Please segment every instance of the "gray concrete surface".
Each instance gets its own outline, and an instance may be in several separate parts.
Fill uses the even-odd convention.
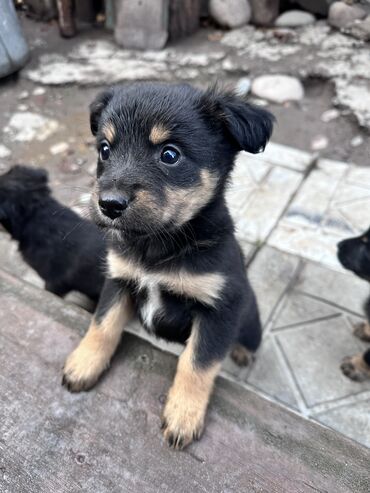
[[[0,270],[1,349],[0,354],[1,375],[0,386],[2,401],[0,408],[0,491],[21,493],[128,492],[247,492],[299,492],[326,491],[367,493],[369,484],[369,450],[324,427],[320,426],[222,378],[218,379],[208,415],[206,431],[202,439],[182,452],[174,452],[163,442],[159,428],[161,407],[175,369],[176,359],[127,333],[108,373],[92,391],[78,394],[70,394],[60,384],[62,361],[79,339],[78,330],[86,329],[89,317],[75,307],[70,307],[52,295],[13,278]]]

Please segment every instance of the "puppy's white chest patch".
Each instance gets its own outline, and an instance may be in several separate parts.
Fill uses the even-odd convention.
[[[162,307],[161,293],[158,285],[150,284],[145,286],[147,293],[147,298],[145,302],[140,309],[140,312],[144,326],[151,331],[153,328],[153,321],[155,316],[160,314]]]

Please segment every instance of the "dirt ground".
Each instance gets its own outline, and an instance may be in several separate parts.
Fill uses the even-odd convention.
[[[18,111],[36,112],[57,120],[59,124],[58,131],[45,141],[16,142],[3,132],[1,140],[11,151],[11,156],[1,160],[3,168],[18,162],[30,163],[47,167],[51,172],[53,184],[59,197],[69,204],[75,198],[77,187],[80,194],[89,187],[94,170],[95,154],[93,141],[90,135],[88,123],[88,105],[100,88],[91,85],[71,84],[52,86],[44,85],[45,93],[32,95],[34,90],[41,86],[24,77],[23,72],[0,81],[0,129],[5,127],[13,114]],[[266,105],[278,119],[273,136],[273,141],[306,150],[311,151],[311,142],[318,136],[326,136],[328,140],[327,148],[319,152],[322,157],[328,157],[365,166],[369,165],[370,147],[369,133],[366,128],[360,127],[351,111],[341,108],[339,117],[328,123],[321,121],[321,115],[327,110],[333,108],[334,87],[330,80],[309,77],[302,79],[305,89],[304,99],[298,103],[287,103],[283,105],[271,104]],[[37,65],[41,55],[53,53],[63,54],[71,52],[74,47],[87,40],[106,40],[112,43],[112,33],[97,29],[83,31],[75,38],[68,40],[60,39],[56,23],[44,24],[22,18],[23,30],[31,46],[31,59],[26,69],[31,69]],[[234,85],[241,76],[254,77],[265,73],[276,72],[280,64],[261,58],[247,60],[248,68],[244,74],[243,67],[233,72],[219,71],[209,76],[202,74],[190,82],[203,86],[216,80],[223,84]],[[210,54],[220,48],[220,42],[210,40],[221,36],[220,32],[210,28],[202,28],[196,35],[169,47],[175,51],[193,53],[201,52]],[[53,144],[67,142],[69,148],[67,153],[53,155],[48,151]],[[302,65],[299,55],[289,57],[290,73],[295,73],[294,67]],[[362,137],[363,143],[354,148],[350,141],[357,136]],[[288,73],[285,59],[281,65],[281,73]],[[233,47],[228,46],[227,51],[228,55],[233,55]],[[173,80],[177,80],[175,75],[169,77]]]

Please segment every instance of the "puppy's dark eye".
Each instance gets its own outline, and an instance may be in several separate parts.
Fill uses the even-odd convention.
[[[177,149],[172,146],[165,146],[162,151],[161,156],[161,160],[164,164],[169,165],[175,165],[178,161],[180,157],[180,153]]]
[[[108,159],[110,155],[110,148],[107,142],[103,142],[100,147],[100,157],[102,161],[104,161]]]

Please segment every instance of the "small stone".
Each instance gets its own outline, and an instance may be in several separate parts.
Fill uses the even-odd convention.
[[[45,89],[41,87],[38,87],[33,90],[32,95],[37,96],[38,96],[42,95],[46,93],[46,90]]]
[[[357,135],[351,139],[350,144],[353,147],[357,147],[363,144],[364,140],[362,136],[361,135]]]
[[[18,98],[19,100],[23,100],[28,98],[29,96],[29,92],[27,91],[23,91],[19,94]]]
[[[275,25],[279,27],[296,27],[311,24],[315,22],[315,17],[311,13],[298,10],[292,10],[285,12],[278,17],[275,22]]]
[[[321,115],[321,121],[324,121],[322,122],[327,123],[333,120],[334,120],[340,116],[340,111],[334,108],[326,111]]]
[[[52,155],[56,155],[58,154],[67,152],[69,148],[69,146],[67,142],[62,142],[55,144],[49,148],[50,152]]]
[[[223,60],[221,65],[223,70],[230,72],[234,72],[240,70],[240,64],[228,58],[225,58],[227,59]]]
[[[60,170],[64,173],[69,174],[75,174],[80,172],[81,170],[80,166],[73,160],[69,158],[64,158],[60,164],[59,165]]]
[[[29,108],[29,106],[25,104],[19,104],[17,107],[18,110],[21,111],[27,111]]]
[[[251,87],[251,81],[249,78],[245,77],[241,78],[241,80],[240,78],[235,87],[235,91],[239,96],[243,96],[247,95],[250,91]]]
[[[254,104],[258,106],[264,107],[268,106],[268,101],[264,100],[266,99],[257,98],[253,98],[253,104]]]
[[[365,18],[367,14],[365,10],[360,7],[356,5],[349,5],[343,2],[338,1],[333,3],[329,8],[328,23],[332,26],[340,29],[345,27],[351,24],[356,20],[360,20]]]
[[[252,93],[259,98],[266,99],[272,102],[279,103],[284,103],[288,101],[298,101],[302,99],[304,95],[304,90],[300,81],[296,78],[284,75],[266,75],[255,78],[252,84]]]
[[[57,121],[46,117],[40,114],[29,112],[20,112],[13,114],[7,125],[4,129],[4,131],[10,134],[14,141],[19,141],[26,142],[34,140],[43,141],[45,140],[58,129],[59,125]]]
[[[251,9],[248,0],[210,0],[209,5],[209,12],[213,19],[221,26],[228,28],[236,28],[244,25],[248,23],[251,17]]]
[[[322,135],[317,135],[319,136],[314,137],[312,141],[311,142],[311,149],[315,151],[323,150],[326,148],[327,148],[329,142],[327,137]]]
[[[1,144],[0,145],[0,158],[4,158],[9,156],[11,153],[11,151],[5,146]]]

